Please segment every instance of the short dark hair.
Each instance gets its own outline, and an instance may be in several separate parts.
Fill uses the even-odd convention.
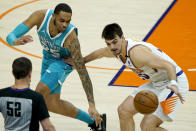
[[[54,10],[54,14],[59,14],[61,10],[62,11],[65,12],[72,13],[72,9],[71,8],[68,4],[64,3],[61,3],[57,5]]]
[[[15,59],[12,65],[12,70],[13,74],[16,79],[22,79],[26,77],[32,70],[32,64],[30,60],[28,58],[24,57],[20,57],[16,59]]]
[[[110,40],[115,38],[115,37],[117,34],[120,38],[123,34],[121,27],[116,23],[111,23],[113,24],[109,24],[104,27],[102,34],[102,38],[107,39],[105,40]]]

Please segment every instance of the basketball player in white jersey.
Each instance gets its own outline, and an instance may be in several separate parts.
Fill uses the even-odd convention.
[[[148,115],[144,115],[143,119],[140,125],[142,131],[166,131],[166,129],[161,128],[160,125],[165,121],[172,121],[175,114],[180,104],[183,103],[189,87],[187,78],[185,74],[177,64],[168,56],[156,47],[148,43],[144,42],[137,42],[130,39],[125,39],[121,28],[118,24],[114,23],[106,26],[102,33],[102,38],[104,38],[107,45],[107,47],[96,50],[88,55],[84,59],[85,63],[104,57],[113,57],[119,59],[122,64],[127,66],[134,72],[139,75],[143,79],[150,79],[151,81],[143,85],[142,85],[133,92],[122,102],[118,108],[118,111],[121,131],[135,131],[135,126],[133,116],[138,113],[134,107],[133,100],[135,96],[139,91],[144,90],[149,90],[154,92],[158,97],[159,101],[159,105],[157,109],[154,113]]]

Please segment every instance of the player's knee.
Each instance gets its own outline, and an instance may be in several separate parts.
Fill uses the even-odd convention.
[[[140,125],[141,131],[153,131],[154,127],[152,125],[148,125],[144,123],[141,123]]]
[[[45,96],[45,95],[49,93],[50,91],[47,85],[42,82],[39,82],[36,88],[36,92],[38,92]]]
[[[151,121],[145,120],[144,122],[144,120],[140,123],[140,127],[142,131],[154,131],[155,130],[157,126],[153,123],[149,122]]]
[[[134,111],[133,113],[132,109],[127,109],[127,106],[126,106],[122,104],[118,107],[118,112],[119,118],[124,119],[132,117],[134,115]]]
[[[122,105],[118,106],[118,112],[119,118],[122,118],[124,114],[124,110],[122,106],[120,106]]]

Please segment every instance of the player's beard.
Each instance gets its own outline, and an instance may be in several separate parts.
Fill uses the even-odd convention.
[[[122,54],[122,51],[123,41],[121,41],[121,45],[119,50],[117,51],[119,51],[118,54],[118,55]]]

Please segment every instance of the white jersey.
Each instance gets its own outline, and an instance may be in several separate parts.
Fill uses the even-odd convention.
[[[134,72],[140,76],[143,80],[149,79],[154,82],[163,81],[168,81],[168,76],[166,71],[161,69],[153,69],[147,66],[144,66],[140,68],[136,68],[132,62],[130,58],[131,57],[126,57],[126,61],[122,62],[124,61],[118,56],[117,57],[124,65],[128,67]],[[176,68],[176,72],[177,74],[181,72],[182,72],[180,67],[166,54],[156,47],[149,43],[143,42],[134,41],[130,39],[126,39],[127,41],[126,51],[127,55],[125,56],[128,56],[130,50],[136,46],[141,45],[143,45],[151,49],[151,51],[157,55],[173,64]]]
[[[126,55],[127,56],[126,60],[121,59],[119,55],[117,57],[124,65],[128,67],[134,72],[139,75],[142,79],[150,79],[151,81],[144,84],[135,89],[131,94],[132,97],[136,97],[134,96],[139,92],[143,90],[149,90],[153,92],[157,95],[159,100],[159,104],[157,109],[153,114],[163,121],[172,121],[176,112],[178,108],[181,103],[179,99],[174,92],[173,92],[169,89],[166,88],[169,82],[167,73],[165,70],[159,69],[153,69],[147,66],[144,66],[140,68],[136,68],[128,56],[130,50],[136,46],[141,45],[148,47],[151,51],[157,55],[173,64],[176,68],[176,72],[178,87],[179,91],[181,94],[183,98],[185,98],[187,94],[189,85],[188,86],[188,81],[185,74],[177,64],[167,55],[159,49],[151,44],[150,43],[142,42],[137,42],[127,38]]]

